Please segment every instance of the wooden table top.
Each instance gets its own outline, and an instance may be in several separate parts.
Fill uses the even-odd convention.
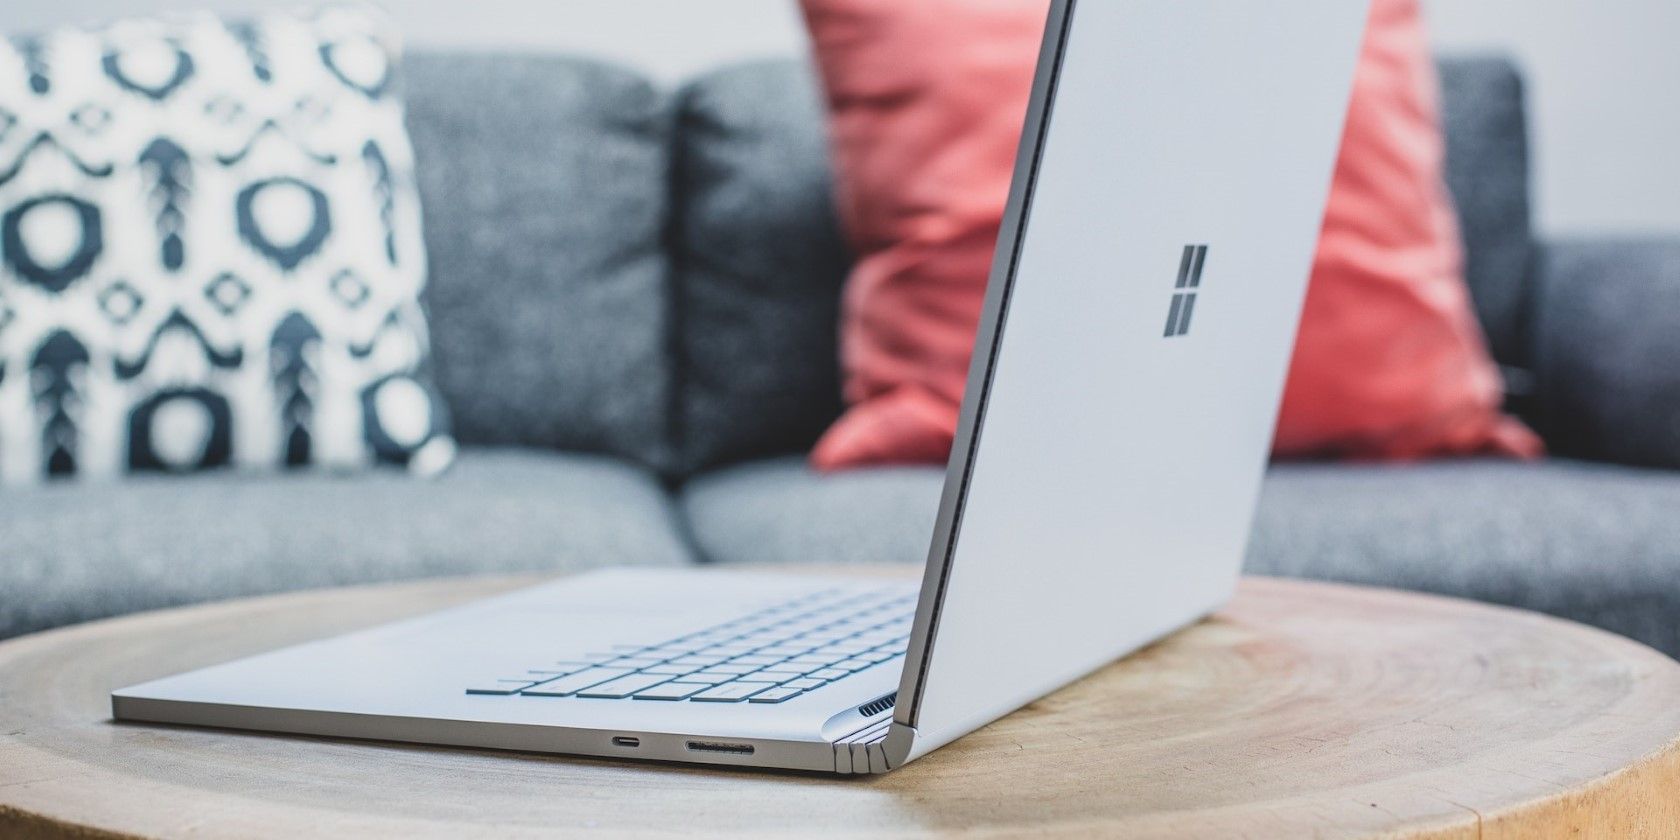
[[[78,626],[0,643],[0,836],[466,835],[723,833],[752,835],[977,833],[1150,837],[1537,837],[1680,836],[1680,664],[1628,640],[1550,618],[1459,601],[1331,585],[1251,579],[1223,613],[894,772],[880,777],[823,777],[112,723],[107,695],[111,688],[490,595],[533,578],[441,581],[313,592],[205,605]]]

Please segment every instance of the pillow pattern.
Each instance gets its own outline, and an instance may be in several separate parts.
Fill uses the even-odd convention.
[[[24,484],[46,476],[110,476],[133,470],[182,471],[214,467],[353,466],[382,462],[434,473],[454,457],[443,408],[426,375],[429,337],[419,300],[426,269],[412,156],[395,87],[397,44],[381,14],[369,9],[346,7],[227,23],[208,16],[131,21],[0,41],[0,478]]]
[[[848,409],[815,446],[810,459],[820,470],[944,459],[949,451],[1048,6],[1045,0],[801,0],[827,96],[842,221],[859,257],[844,290],[841,349]],[[1401,460],[1446,455],[1538,456],[1542,444],[1527,428],[1500,413],[1501,382],[1470,308],[1456,216],[1444,182],[1444,154],[1434,77],[1417,0],[1375,0],[1274,447],[1276,456]]]

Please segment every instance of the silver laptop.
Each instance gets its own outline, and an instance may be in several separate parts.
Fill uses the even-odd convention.
[[[705,570],[615,570],[579,576],[435,614],[121,689],[111,695],[116,719],[502,749],[843,773],[884,772],[901,766],[1218,608],[1234,592],[1319,231],[1367,9],[1344,0],[1254,4],[1207,0],[1057,0],[1051,12],[957,436],[921,585]]]

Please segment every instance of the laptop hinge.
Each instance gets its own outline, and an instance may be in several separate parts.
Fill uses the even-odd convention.
[[[890,719],[877,722],[847,736],[837,739],[833,744],[835,756],[835,772],[843,774],[865,774],[873,772],[884,772],[886,768],[884,760],[878,758],[873,763],[882,766],[879,770],[872,769],[871,754],[882,756],[881,745],[887,736],[891,723]]]

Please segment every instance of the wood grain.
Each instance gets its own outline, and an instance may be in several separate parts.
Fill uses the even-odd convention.
[[[1223,613],[885,777],[833,778],[118,724],[107,719],[110,688],[445,606],[531,581],[482,578],[337,590],[215,604],[91,624],[0,643],[0,836],[538,835],[591,829],[600,834],[927,834],[1167,837],[1680,837],[1680,664],[1619,637],[1537,615],[1430,597],[1328,585],[1251,580]]]

